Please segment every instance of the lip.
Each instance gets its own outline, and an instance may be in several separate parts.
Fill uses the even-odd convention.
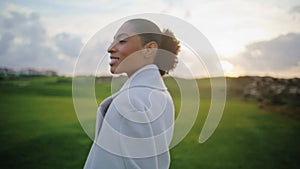
[[[110,66],[112,66],[117,63],[120,59],[119,57],[114,56],[110,56],[111,62],[110,60],[110,64],[109,62]]]
[[[110,59],[121,59],[118,57],[114,56],[110,56]]]

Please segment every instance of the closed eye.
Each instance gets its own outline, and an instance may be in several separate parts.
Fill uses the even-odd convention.
[[[113,40],[115,41],[111,42],[111,45],[116,45],[117,43],[122,44],[128,41],[124,39],[125,40],[121,39],[123,40],[117,40],[119,41]]]
[[[119,43],[124,43],[128,41],[125,40],[119,40]]]

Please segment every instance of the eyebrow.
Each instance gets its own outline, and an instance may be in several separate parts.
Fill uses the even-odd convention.
[[[112,37],[115,39],[116,39],[124,35],[125,35],[129,37],[129,34],[125,33],[120,33],[122,34],[117,34],[119,35]]]

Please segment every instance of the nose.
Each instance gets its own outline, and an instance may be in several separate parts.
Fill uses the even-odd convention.
[[[116,43],[114,42],[112,42],[108,48],[107,51],[108,53],[112,53],[116,51],[116,46],[115,48]]]

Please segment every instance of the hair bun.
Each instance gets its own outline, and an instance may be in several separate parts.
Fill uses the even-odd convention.
[[[178,62],[177,56],[179,52],[180,48],[179,42],[175,37],[173,33],[173,32],[168,29],[165,29],[162,31],[160,44],[158,48],[166,52],[164,52],[160,51],[155,58],[154,62],[158,67],[160,69],[160,73],[162,76],[166,74],[171,70],[173,70],[176,66]]]

